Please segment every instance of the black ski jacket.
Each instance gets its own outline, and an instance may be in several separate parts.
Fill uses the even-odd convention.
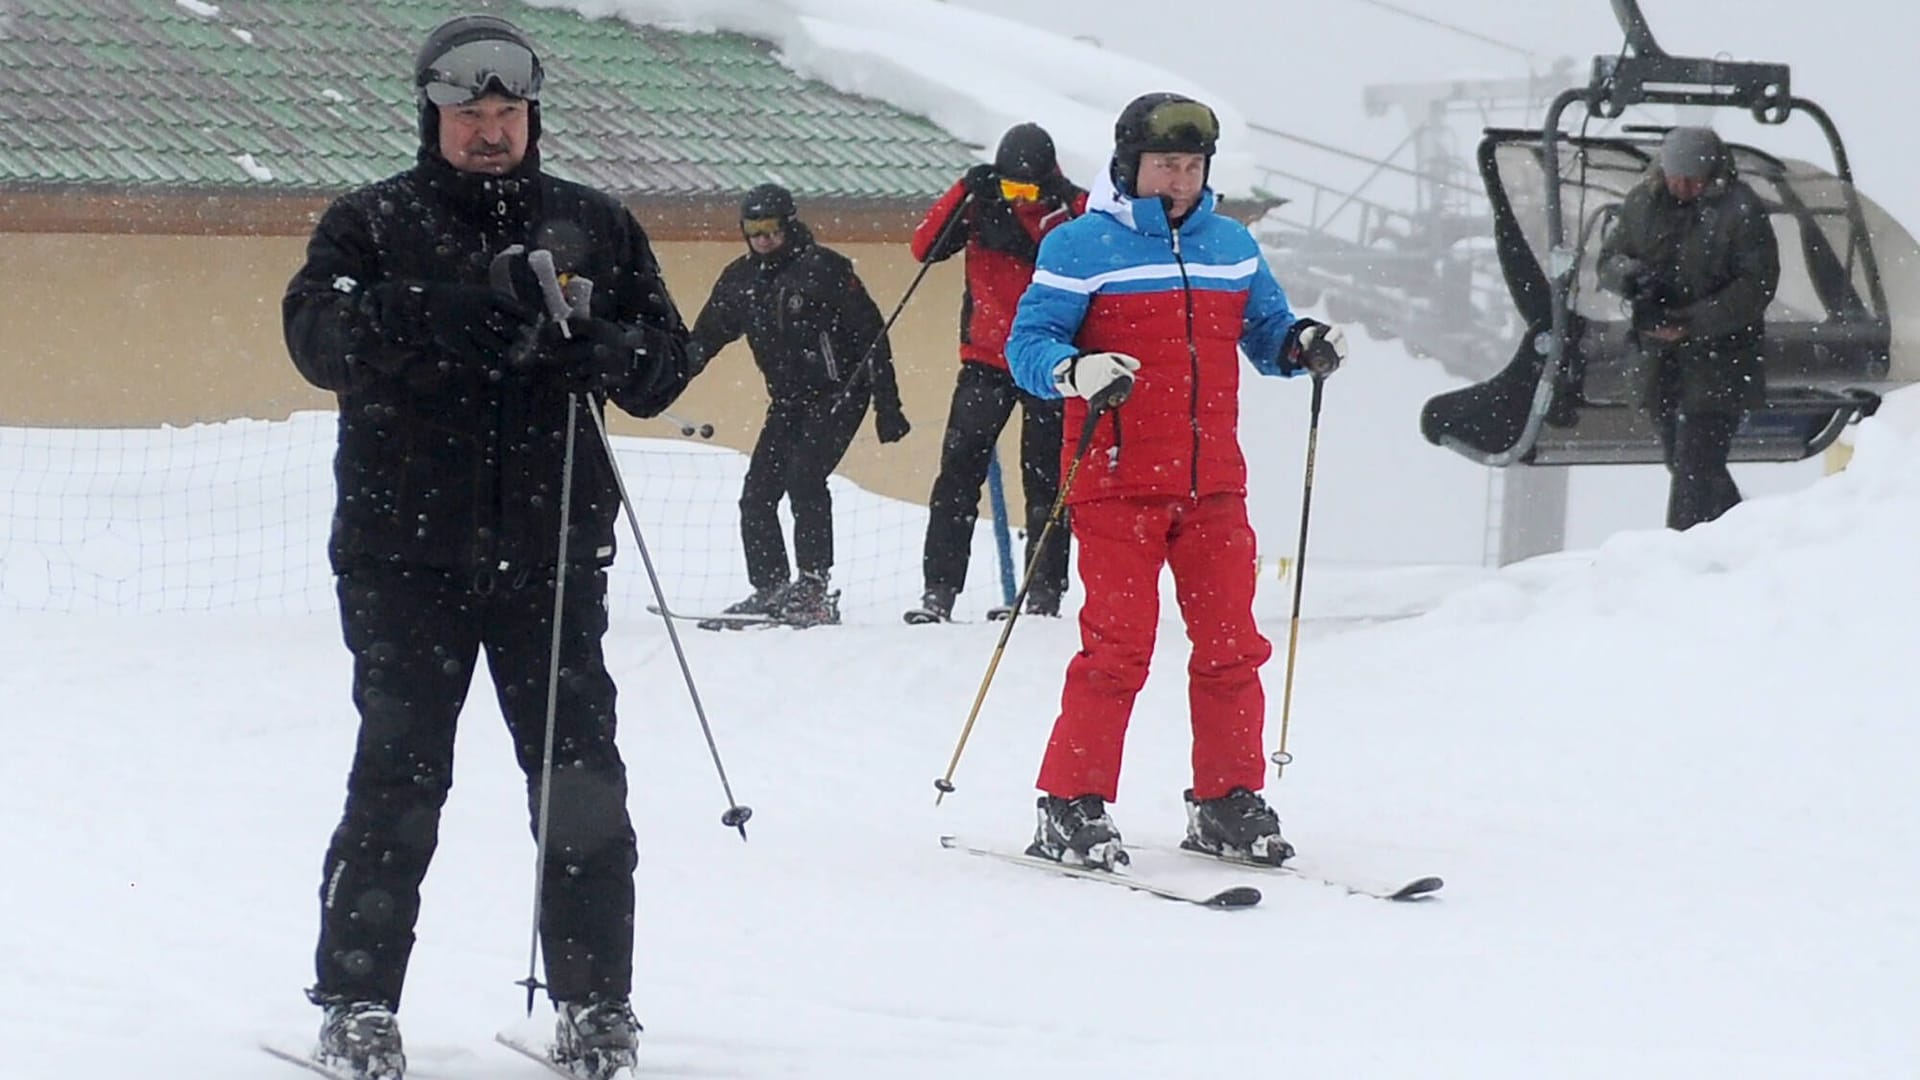
[[[685,386],[687,330],[668,293],[644,230],[624,207],[606,194],[541,173],[534,150],[515,172],[499,177],[460,173],[429,149],[414,168],[342,196],[325,211],[283,299],[283,330],[293,362],[308,382],[337,394],[340,438],[334,464],[337,500],[329,551],[335,570],[366,558],[486,573],[515,573],[556,563],[569,395],[564,375],[550,364],[511,373],[451,357],[383,302],[382,283],[486,283],[493,255],[512,244],[553,250],[560,268],[593,281],[592,314],[645,336],[652,365],[636,385],[609,393],[620,408],[642,417],[667,409]],[[590,409],[602,408],[597,395],[582,395],[574,430],[574,462],[567,556],[570,565],[604,565],[612,560],[619,493]]]
[[[1684,204],[1669,195],[1657,165],[1626,197],[1601,247],[1597,268],[1600,286],[1630,297],[1636,331],[1664,324],[1685,325],[1689,336],[1674,342],[1660,342],[1637,333],[1640,347],[1651,360],[1644,397],[1649,405],[1662,393],[1673,393],[1686,411],[1739,411],[1763,405],[1765,385],[1761,354],[1765,313],[1775,293],[1780,273],[1777,242],[1764,205],[1753,190],[1737,178],[1731,155],[1724,152],[1709,187],[1697,198]]]
[[[848,258],[816,242],[803,222],[789,220],[783,247],[765,257],[749,252],[724,268],[692,329],[692,350],[695,374],[721,348],[744,335],[774,402],[794,402],[827,393],[860,395],[862,388],[870,388],[877,413],[898,415],[901,409],[894,365],[881,314]]]

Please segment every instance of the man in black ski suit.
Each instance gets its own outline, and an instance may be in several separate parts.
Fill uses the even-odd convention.
[[[474,14],[433,29],[414,61],[421,147],[413,168],[339,198],[324,214],[283,300],[285,341],[302,376],[338,397],[337,501],[329,548],[361,725],[342,818],[325,856],[314,1002],[326,1008],[317,1058],[362,1078],[398,1077],[405,1065],[396,1020],[425,875],[451,780],[456,724],[482,649],[538,821],[545,744],[553,740],[539,929],[548,991],[558,1010],[556,1056],[598,1076],[636,1057],[638,1027],[630,1008],[636,858],[624,766],[615,743],[615,688],[601,653],[619,491],[593,415],[608,398],[635,416],[667,408],[686,385],[686,329],[666,289],[644,230],[614,198],[542,172],[539,158],[541,65],[531,42],[506,20]],[[575,300],[590,280],[590,300],[563,323],[545,315],[531,252],[550,251]],[[559,677],[549,712],[549,670],[557,644]],[[562,493],[570,482],[567,536],[561,545]]]
[[[832,506],[828,480],[847,450],[871,402],[879,441],[892,444],[908,435],[882,316],[848,258],[814,241],[788,190],[771,182],[748,191],[741,206],[741,230],[749,250],[725,267],[694,324],[689,352],[695,375],[723,347],[744,335],[771,399],[762,429],[752,452],[739,501],[741,530],[751,595],[725,609],[726,614],[773,617],[799,627],[839,622],[838,593],[828,591],[834,554]],[[777,507],[783,495],[788,499],[794,523],[793,581]],[[717,619],[701,623],[709,629],[740,625]]]
[[[1671,478],[1666,524],[1677,531],[1715,519],[1741,500],[1727,465],[1733,437],[1746,412],[1765,402],[1761,349],[1765,314],[1780,278],[1777,241],[1759,196],[1736,176],[1733,159],[1718,136],[1707,128],[1681,127],[1668,132],[1650,174],[1628,194],[1602,247],[1597,270],[1601,287],[1621,294],[1630,303],[1635,341],[1650,364],[1644,402],[1658,425]]]
[[[930,494],[928,525],[923,554],[923,595],[919,606],[904,613],[908,624],[947,621],[966,580],[982,487],[988,476],[992,450],[1017,403],[1022,413],[1020,458],[1027,542],[1025,565],[1034,568],[1026,599],[1029,614],[1057,616],[1068,577],[1069,537],[1065,526],[1053,528],[1045,552],[1037,547],[1059,489],[1063,414],[1061,401],[1041,399],[1018,388],[1008,371],[1005,346],[1016,308],[1033,275],[1040,240],[1055,227],[1085,211],[1087,193],[1071,184],[1059,170],[1051,136],[1037,124],[1023,123],[1010,128],[998,143],[994,163],[974,165],[931,207],[913,235],[912,254],[924,264],[965,251],[965,288],[961,308],[960,364],[941,452],[940,468]]]

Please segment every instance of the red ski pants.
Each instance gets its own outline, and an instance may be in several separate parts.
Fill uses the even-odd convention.
[[[1264,693],[1258,671],[1271,655],[1272,645],[1259,631],[1251,612],[1257,572],[1254,537],[1242,494],[1219,494],[1199,498],[1148,496],[1094,500],[1072,506],[1071,529],[1080,548],[1078,570],[1086,594],[1080,617],[1082,648],[1068,664],[1059,715],[1051,735],[1036,786],[1048,794],[1070,798],[1089,793],[1116,800],[1126,730],[1136,696],[1147,678],[1159,617],[1159,582],[1163,566],[1172,568],[1176,595],[1192,647],[1188,667],[1193,786],[1197,799],[1220,797],[1236,786],[1258,791],[1264,785]]]

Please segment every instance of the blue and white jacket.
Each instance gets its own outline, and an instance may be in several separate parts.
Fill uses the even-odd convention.
[[[1053,230],[1042,242],[1033,281],[1021,299],[1007,348],[1010,369],[1021,388],[1047,398],[1061,397],[1051,374],[1061,360],[1083,353],[1111,351],[1129,354],[1142,362],[1130,398],[1101,424],[1069,495],[1071,503],[1114,496],[1245,494],[1245,463],[1237,439],[1239,356],[1243,353],[1260,374],[1290,376],[1302,370],[1282,356],[1282,345],[1297,319],[1247,227],[1215,212],[1216,196],[1209,188],[1177,231],[1171,227],[1161,199],[1124,197],[1104,175],[1090,195],[1087,214]],[[1088,416],[1086,401],[1072,397],[1067,403],[1063,466],[1070,465]]]

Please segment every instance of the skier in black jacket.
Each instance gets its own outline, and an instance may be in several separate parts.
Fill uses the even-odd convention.
[[[326,1008],[317,1057],[358,1077],[398,1077],[405,1065],[393,1012],[398,1008],[425,874],[451,779],[455,726],[482,648],[536,811],[547,733],[550,654],[559,648],[540,924],[547,987],[559,1015],[555,1052],[594,1076],[635,1058],[638,1026],[629,1007],[636,857],[623,763],[615,745],[615,687],[604,662],[606,570],[613,557],[618,488],[590,410],[609,400],[642,417],[664,410],[686,385],[686,330],[664,284],[644,230],[614,198],[543,173],[539,157],[541,65],[530,41],[509,22],[489,16],[461,16],[433,30],[414,61],[421,145],[413,168],[339,198],[323,215],[283,301],[285,341],[300,373],[339,398],[336,507],[330,549],[361,726],[342,818],[325,857],[314,1001]],[[563,275],[592,282],[590,304],[563,324],[544,314],[526,252],[499,261],[506,287],[490,284],[497,257],[514,246],[551,251]],[[564,551],[559,538],[569,415],[574,416],[570,514]],[[566,580],[558,631],[554,614],[561,567]]]
[[[892,444],[908,435],[910,426],[902,410],[883,318],[848,258],[816,242],[797,214],[791,193],[777,184],[762,184],[743,198],[740,226],[749,251],[725,267],[694,325],[689,353],[695,375],[724,346],[744,335],[771,398],[765,421],[750,458],[739,505],[742,536],[752,594],[725,609],[726,613],[774,617],[801,627],[838,622],[837,593],[828,589],[834,557],[832,507],[828,483],[872,402],[879,441]],[[784,494],[794,518],[794,560],[799,574],[793,581],[776,507]],[[710,619],[707,628],[738,625]]]
[[[1762,350],[1765,313],[1779,286],[1778,244],[1761,199],[1737,174],[1733,157],[1717,134],[1702,127],[1677,127],[1664,136],[1657,165],[1627,195],[1602,246],[1597,269],[1600,286],[1623,295],[1631,307],[1635,343],[1650,362],[1643,399],[1658,426],[1671,479],[1666,523],[1677,531],[1716,519],[1741,500],[1728,466],[1733,438],[1746,413],[1765,402]]]

